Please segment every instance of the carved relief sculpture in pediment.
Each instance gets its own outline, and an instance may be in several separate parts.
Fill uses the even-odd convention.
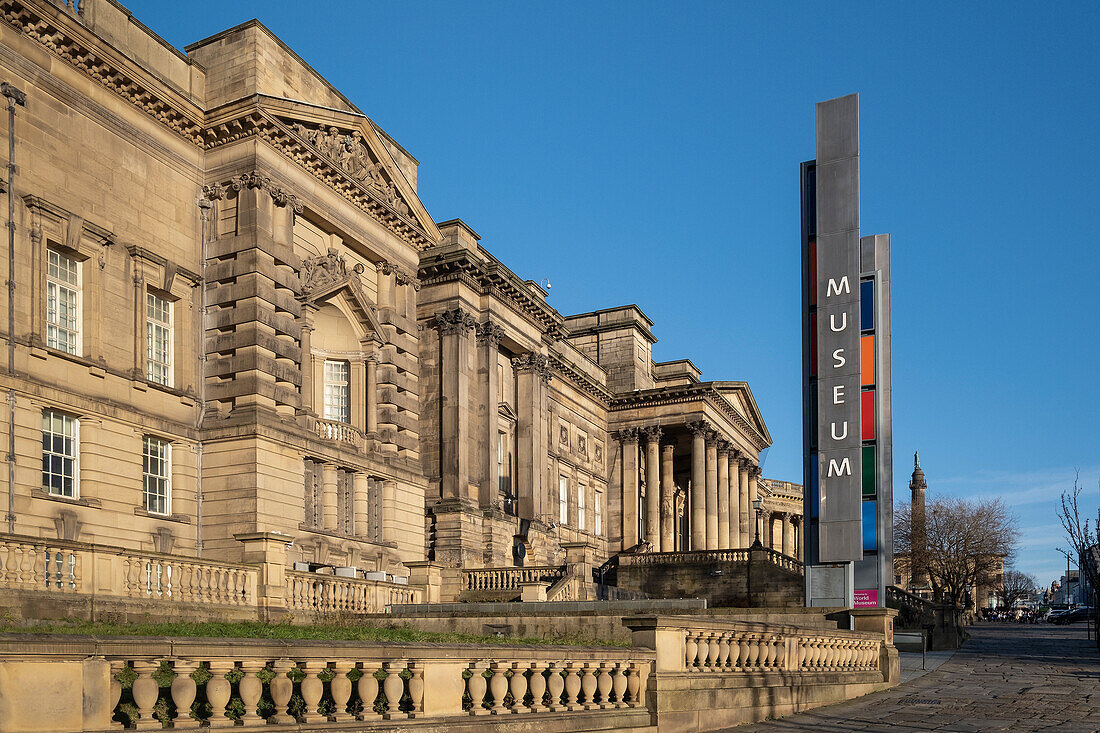
[[[300,275],[302,287],[302,296],[307,299],[311,294],[329,289],[348,280],[348,274],[345,258],[339,254],[335,248],[329,248],[325,255],[310,258],[303,260]],[[358,274],[364,270],[362,265],[356,264],[353,271]]]
[[[352,178],[364,185],[389,206],[403,215],[409,215],[410,210],[392,181],[388,177],[385,166],[376,158],[364,140],[360,131],[345,132],[333,126],[313,128],[299,122],[290,124],[294,132],[311,144],[325,157],[340,168]]]

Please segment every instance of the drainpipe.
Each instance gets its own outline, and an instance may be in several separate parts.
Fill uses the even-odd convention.
[[[201,558],[203,554],[202,523],[203,497],[203,443],[201,437],[201,431],[207,410],[205,370],[206,359],[205,348],[205,330],[207,307],[207,291],[206,282],[208,243],[208,227],[214,200],[204,194],[196,202],[200,209],[201,217],[201,245],[199,326],[197,330],[196,344],[199,365],[198,384],[198,392],[199,408],[196,421],[196,434],[198,438],[196,446],[196,544],[197,556]]]
[[[9,118],[8,123],[8,137],[9,147],[7,192],[8,216],[8,374],[15,375],[15,308],[14,304],[16,284],[14,271],[15,263],[15,196],[14,185],[16,174],[16,167],[14,162],[15,146],[15,125],[16,106],[25,106],[26,94],[9,83],[5,82],[0,85],[0,94],[7,98]],[[9,534],[14,534],[16,517],[15,510],[15,393],[14,386],[9,390],[7,398],[9,411],[8,438],[8,452],[6,458],[8,466],[8,511],[6,517]]]

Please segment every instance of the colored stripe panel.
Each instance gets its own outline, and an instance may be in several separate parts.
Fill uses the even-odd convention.
[[[877,532],[876,511],[877,501],[874,500],[862,501],[862,532],[863,548],[864,552],[877,550]]]
[[[860,340],[861,385],[866,386],[875,384],[875,335],[863,335]]]
[[[875,392],[872,388],[871,390],[865,390],[861,392],[861,424],[862,440],[874,440],[876,432],[875,419]]]
[[[862,494],[865,496],[874,496],[876,493],[876,450],[874,445],[866,445],[862,447]]]
[[[817,248],[816,239],[811,239],[809,243],[809,304],[812,306],[816,305],[817,299]]]
[[[873,330],[875,327],[874,280],[865,280],[860,282],[860,326],[861,330]]]

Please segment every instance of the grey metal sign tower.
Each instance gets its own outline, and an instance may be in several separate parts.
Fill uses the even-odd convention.
[[[804,461],[806,604],[812,606],[877,607],[885,605],[885,586],[892,583],[892,543],[889,234],[860,238],[859,130],[858,95],[851,95],[816,104],[816,159],[802,164],[802,221]]]

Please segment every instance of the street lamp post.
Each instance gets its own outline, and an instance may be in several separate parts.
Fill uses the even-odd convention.
[[[753,548],[761,547],[760,536],[760,517],[763,507],[763,500],[758,497],[751,503],[755,512],[755,538],[753,544]]]

